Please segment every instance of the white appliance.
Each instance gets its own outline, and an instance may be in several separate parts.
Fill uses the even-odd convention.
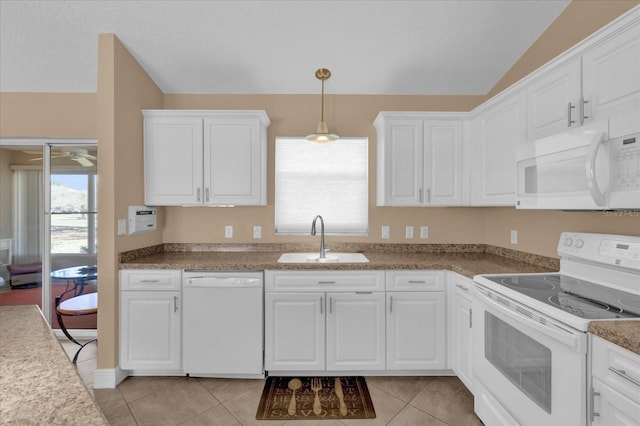
[[[185,373],[195,376],[216,377],[264,377],[263,350],[264,343],[263,332],[263,284],[264,280],[262,272],[241,272],[186,271],[183,278],[183,366]]]
[[[559,243],[560,271],[556,273],[480,275],[474,276],[473,325],[472,331],[475,410],[486,426],[509,425],[532,426],[546,425],[587,426],[587,327],[591,320],[640,320],[640,237],[602,234],[562,233]]]
[[[595,210],[622,209],[640,209],[640,133],[609,139],[608,121],[600,121],[563,133],[544,138],[529,144],[519,146],[516,153],[517,175],[517,192],[516,207],[522,209]]]

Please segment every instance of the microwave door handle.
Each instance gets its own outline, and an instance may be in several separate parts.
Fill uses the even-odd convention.
[[[604,140],[604,132],[597,132],[594,136],[590,145],[590,149],[589,160],[586,164],[587,183],[592,197],[596,205],[604,207],[606,206],[606,196],[600,188],[598,184],[596,173],[596,161],[599,150]]]

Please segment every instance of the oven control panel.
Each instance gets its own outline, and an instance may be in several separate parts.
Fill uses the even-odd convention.
[[[558,254],[563,257],[571,257],[606,264],[635,269],[640,271],[640,237],[604,234],[562,232],[558,247]]]

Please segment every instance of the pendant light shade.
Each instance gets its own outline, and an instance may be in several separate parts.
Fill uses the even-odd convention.
[[[318,143],[328,143],[339,139],[339,136],[328,131],[328,127],[324,119],[324,81],[330,78],[331,72],[325,68],[316,69],[315,75],[317,79],[321,80],[322,84],[321,105],[321,119],[318,125],[315,133],[312,133],[306,136],[307,140]]]

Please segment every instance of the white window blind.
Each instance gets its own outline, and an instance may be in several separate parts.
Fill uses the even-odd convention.
[[[303,138],[276,138],[275,185],[275,226],[277,234],[309,234],[313,218],[319,214],[324,218],[326,234],[368,235],[368,138],[342,138],[335,142],[324,144],[310,142]]]

